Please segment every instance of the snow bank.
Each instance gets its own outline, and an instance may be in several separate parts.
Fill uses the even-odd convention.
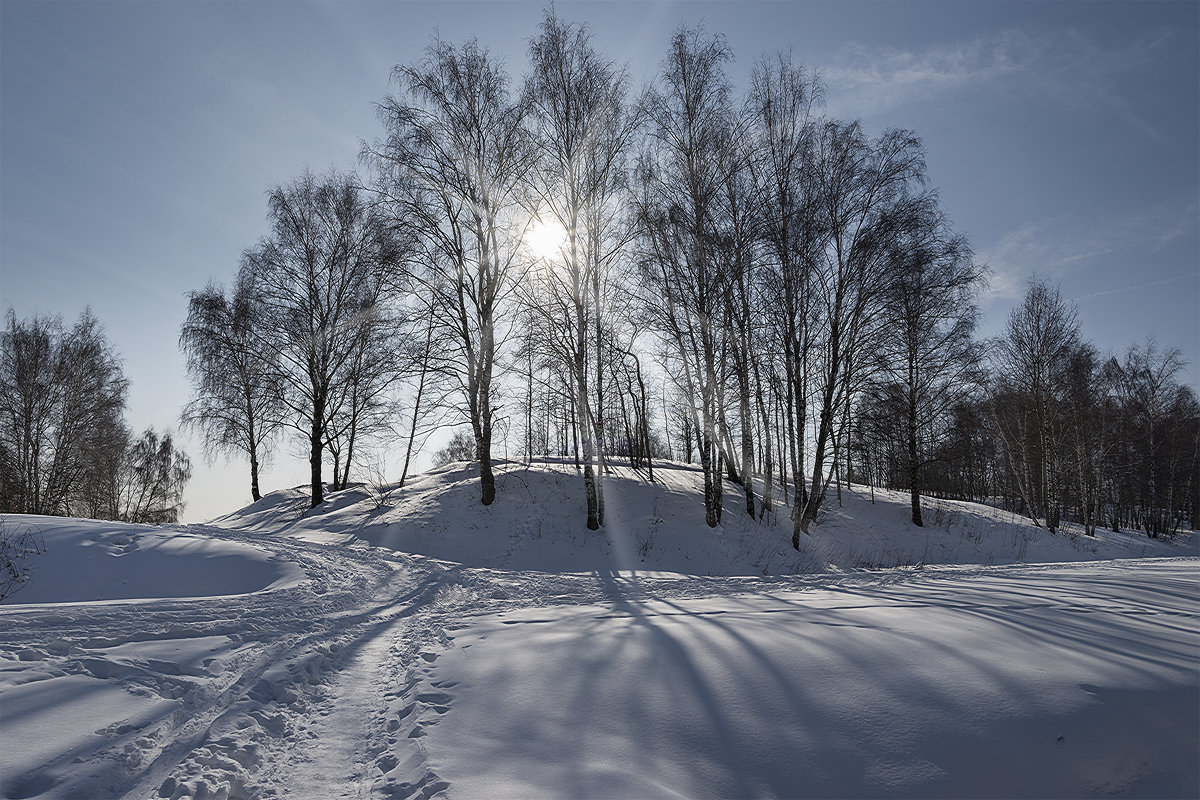
[[[749,520],[730,486],[723,526],[705,527],[696,468],[663,464],[650,476],[618,466],[605,482],[606,526],[595,532],[583,527],[582,480],[569,464],[504,465],[496,504],[479,506],[474,471],[461,465],[436,470],[387,495],[355,486],[311,510],[304,489],[277,492],[211,526],[146,527],[72,520],[8,517],[4,524],[40,528],[48,552],[33,559],[33,581],[0,609],[0,796],[10,797],[310,798],[804,796],[1196,796],[1200,693],[1200,564],[1192,537],[1157,542],[1136,534],[1053,534],[982,505],[928,502],[926,529],[909,525],[906,497],[854,489],[835,500],[796,553],[786,516]]]
[[[5,601],[5,605],[105,601],[160,598],[206,597],[241,594],[292,585],[304,577],[295,565],[271,558],[265,551],[246,542],[222,541],[173,529],[86,520],[6,514],[1,524],[10,530],[36,530],[45,544],[45,552],[28,557],[31,575],[27,584]]]

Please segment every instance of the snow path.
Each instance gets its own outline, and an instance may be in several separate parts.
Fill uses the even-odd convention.
[[[331,680],[378,629],[380,612],[395,618],[407,602],[416,608],[429,593],[427,576],[437,568],[421,560],[368,548],[332,548],[285,539],[250,537],[204,526],[187,526],[184,530],[220,539],[249,542],[301,567],[309,578],[295,587],[240,596],[4,607],[0,612],[0,648],[16,655],[11,686],[4,691],[4,738],[20,742],[37,706],[71,694],[107,698],[102,711],[114,717],[111,724],[69,742],[44,742],[16,753],[6,746],[0,773],[5,796],[247,797],[272,795],[287,780],[287,765],[313,738],[307,714],[329,700]],[[200,663],[179,667],[177,645],[204,641],[211,645]],[[149,708],[135,720],[121,716],[132,695],[149,700]],[[32,713],[12,714],[12,697],[24,698]]]
[[[381,679],[380,666],[386,663],[388,638],[395,633],[388,626],[379,635],[366,641],[350,663],[338,673],[330,689],[330,695],[310,729],[311,740],[307,748],[306,759],[294,765],[295,785],[307,787],[312,796],[330,798],[361,798],[369,795],[368,746],[377,733],[371,726],[372,715],[384,705],[385,688]]]

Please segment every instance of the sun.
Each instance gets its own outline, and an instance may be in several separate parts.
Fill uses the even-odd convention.
[[[566,229],[555,219],[548,217],[538,220],[534,220],[526,234],[526,244],[536,256],[543,258],[557,258],[567,238]]]

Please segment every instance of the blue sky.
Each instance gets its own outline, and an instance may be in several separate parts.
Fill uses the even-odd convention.
[[[360,143],[381,134],[372,106],[387,93],[390,67],[418,59],[435,28],[449,42],[476,35],[520,77],[544,3],[32,2],[0,1],[0,307],[75,316],[88,304],[104,324],[131,377],[130,425],[173,427],[189,390],[176,342],[188,291],[233,276],[241,251],[263,233],[266,188],[303,170],[355,166]],[[561,17],[591,23],[597,47],[628,66],[637,81],[651,80],[674,28],[682,21],[725,33],[736,56],[730,75],[742,82],[756,56],[783,48],[824,75],[830,114],[862,119],[869,131],[912,127],[925,141],[930,177],[950,215],[994,274],[983,300],[983,334],[996,333],[1032,273],[1055,280],[1078,305],[1084,333],[1102,349],[1119,353],[1149,335],[1184,352],[1189,383],[1200,385],[1200,3],[787,3],[558,3]],[[206,466],[193,445],[196,467],[187,519],[203,519],[246,502],[242,464]],[[270,487],[303,483],[305,468],[284,450],[263,483]]]

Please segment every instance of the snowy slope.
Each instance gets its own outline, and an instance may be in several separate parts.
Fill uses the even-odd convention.
[[[747,518],[740,486],[725,483],[723,524],[714,530],[705,526],[702,499],[703,478],[698,466],[669,463],[656,464],[653,484],[645,471],[616,465],[603,482],[606,512],[603,531],[586,530],[582,479],[571,464],[538,461],[532,465],[497,465],[498,496],[492,507],[479,506],[477,471],[466,465],[452,465],[418,476],[379,506],[368,489],[358,486],[333,495],[319,511],[308,511],[306,489],[283,490],[213,523],[228,528],[295,537],[334,545],[355,541],[480,567],[561,572],[612,571],[662,571],[718,575],[772,575],[917,565],[1034,563],[1198,554],[1197,539],[1169,543],[1137,533],[1100,531],[1095,539],[1067,529],[1054,535],[1010,513],[972,503],[926,499],[927,526],[921,530],[911,526],[908,495],[856,486],[843,493],[841,508],[833,492],[812,535],[804,539],[799,554],[791,546],[791,523],[775,492],[777,511],[758,523]]]
[[[18,591],[13,600],[23,603],[53,603],[151,598],[211,597],[293,587],[304,577],[294,563],[272,558],[265,550],[240,541],[224,540],[172,530],[99,521],[7,515],[2,523],[14,529],[37,529],[47,552],[35,558],[36,579]]]
[[[40,528],[47,543],[28,587],[0,606],[0,793],[5,797],[607,797],[998,796],[1196,796],[1200,695],[1200,564],[1192,537],[1169,543],[1122,534],[1054,535],[980,505],[941,503],[922,532],[907,524],[906,498],[851,489],[794,552],[787,519],[750,523],[730,490],[722,528],[704,528],[695,469],[669,464],[649,476],[618,469],[605,483],[608,518],[602,533],[583,528],[581,482],[568,465],[502,469],[498,502],[482,509],[468,468],[452,466],[418,477],[380,506],[366,489],[349,489],[312,512],[302,491],[283,491],[210,525],[160,528],[39,518],[6,518],[2,525]]]

